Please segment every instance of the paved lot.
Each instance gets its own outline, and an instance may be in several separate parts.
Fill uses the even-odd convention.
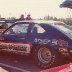
[[[5,69],[10,72],[41,72],[42,70],[38,68],[33,64],[32,59],[31,57],[22,56],[20,55],[10,54],[4,53],[0,53],[0,67],[1,67]],[[66,63],[69,63],[70,61],[65,59],[65,60],[60,59],[59,64],[60,65],[62,65]]]

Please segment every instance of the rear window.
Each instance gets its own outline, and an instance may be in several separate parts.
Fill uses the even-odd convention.
[[[64,31],[62,32],[68,33],[72,32],[72,30],[66,25],[57,25],[59,24],[53,26],[55,27],[61,31]]]

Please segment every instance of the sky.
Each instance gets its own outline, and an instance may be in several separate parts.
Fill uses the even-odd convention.
[[[10,17],[16,17],[16,18],[20,17],[21,14],[24,14],[26,18],[27,13],[28,14],[31,14],[32,18],[43,18],[45,16],[49,15],[55,17],[62,18],[66,18],[68,16],[68,12],[67,8],[60,8],[59,5],[65,0],[0,0],[0,11],[1,17],[7,17],[5,18]]]

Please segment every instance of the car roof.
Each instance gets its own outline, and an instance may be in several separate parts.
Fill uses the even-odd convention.
[[[49,24],[66,24],[63,22],[59,21],[47,20],[49,21],[43,20],[25,20],[23,21],[17,21],[14,23],[20,23],[24,22],[35,23],[42,24],[40,23],[44,24],[42,23]]]

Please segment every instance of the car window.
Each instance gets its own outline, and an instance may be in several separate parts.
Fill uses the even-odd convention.
[[[32,32],[35,32],[34,29],[35,31],[35,27],[37,31],[36,32],[39,33],[44,33],[45,31],[45,29],[40,26],[41,25],[35,24],[32,30]]]
[[[66,33],[70,33],[71,32],[72,34],[72,30],[68,27],[66,26],[68,25],[55,25],[53,26],[60,30]]]
[[[9,33],[13,34],[15,33],[16,34],[27,33],[29,25],[30,24],[18,24],[14,26],[7,31],[7,34],[11,34]]]

